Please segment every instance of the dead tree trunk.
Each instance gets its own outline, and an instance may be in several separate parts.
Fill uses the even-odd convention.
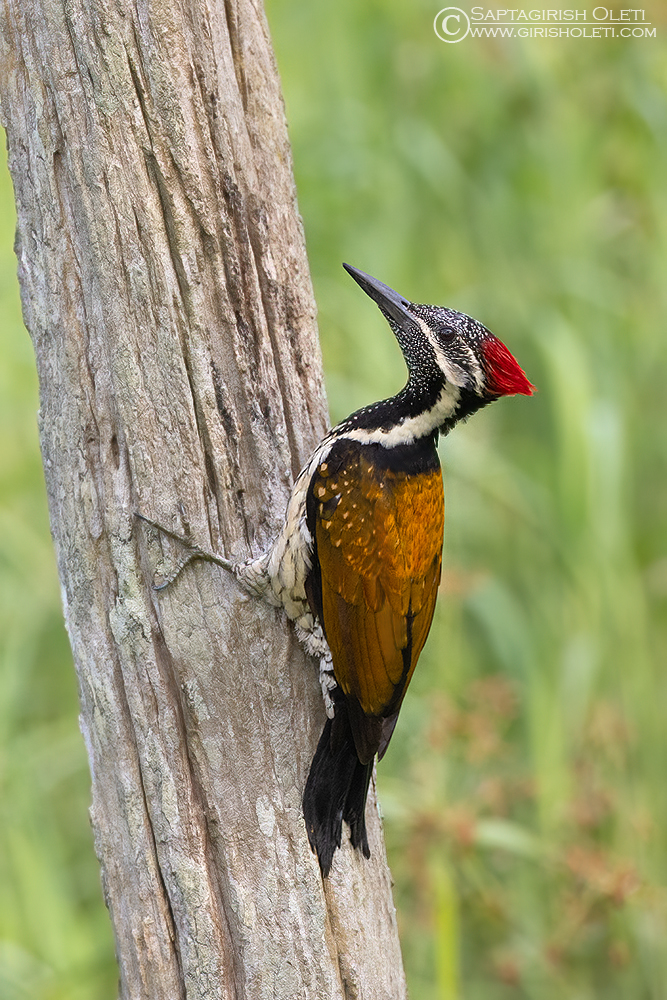
[[[25,321],[34,342],[41,388],[40,431],[49,502],[67,623],[80,683],[81,721],[93,775],[92,823],[116,939],[123,998],[395,998],[406,994],[379,820],[370,800],[371,863],[345,848],[324,886],[307,841],[299,805],[305,777],[324,716],[315,672],[280,614],[243,595],[224,572],[209,565],[194,565],[161,595],[150,590],[158,542],[136,528],[132,514],[137,509],[235,558],[261,551],[281,522],[292,478],[326,424],[313,299],[295,195],[280,90],[263,12],[248,0],[5,0],[2,30],[2,104],[18,210],[17,248]]]

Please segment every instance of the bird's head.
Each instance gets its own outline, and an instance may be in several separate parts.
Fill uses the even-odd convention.
[[[444,423],[443,430],[449,429],[455,422],[501,396],[517,394],[532,395],[534,389],[521,367],[504,344],[479,322],[464,314],[449,308],[412,303],[383,283],[353,267],[343,264],[346,270],[379,307],[397,338],[410,374],[408,390],[430,397],[447,388],[452,395],[452,413]]]

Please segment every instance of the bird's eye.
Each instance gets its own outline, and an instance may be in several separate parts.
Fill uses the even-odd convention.
[[[457,335],[455,329],[449,326],[441,325],[438,329],[438,336],[441,341],[448,342],[452,342]]]

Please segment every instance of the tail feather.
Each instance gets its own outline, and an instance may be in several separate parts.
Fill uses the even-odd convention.
[[[360,848],[366,859],[370,858],[370,849],[368,843],[365,819],[365,811],[366,803],[373,764],[372,761],[365,765],[358,762],[352,778],[346,800],[346,804],[343,818],[348,824],[350,828],[350,838],[353,848]]]
[[[352,845],[361,850],[365,857],[370,857],[365,821],[365,806],[372,769],[372,760],[365,765],[360,762],[356,752],[345,707],[338,704],[335,719],[327,719],[312,762],[303,797],[303,809],[310,845],[317,855],[323,877],[328,877],[335,851],[341,844],[343,819],[349,824]]]

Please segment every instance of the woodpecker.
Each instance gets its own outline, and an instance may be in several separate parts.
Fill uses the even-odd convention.
[[[459,422],[501,396],[533,393],[534,388],[506,346],[479,322],[453,309],[413,303],[371,276],[345,263],[343,267],[380,309],[396,337],[408,369],[408,382],[397,395],[359,409],[332,429],[315,450],[294,483],[283,527],[268,551],[243,563],[234,563],[199,548],[167,530],[187,546],[176,574],[194,558],[208,559],[231,571],[246,590],[285,610],[307,652],[318,659],[327,719],[310,768],[303,797],[303,810],[309,841],[324,878],[329,874],[335,850],[341,846],[343,820],[349,825],[351,844],[370,858],[365,819],[365,807],[374,760],[385,755],[405,694],[431,626],[441,573],[444,522],[444,492],[436,442]]]

